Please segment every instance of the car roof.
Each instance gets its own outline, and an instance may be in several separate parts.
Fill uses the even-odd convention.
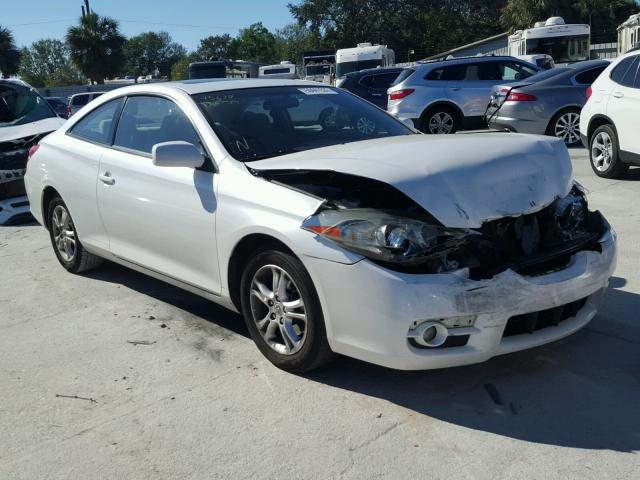
[[[482,55],[470,56],[438,60],[433,60],[418,62],[416,63],[415,68],[434,68],[444,66],[467,63],[483,62],[499,60],[509,60],[529,64],[528,62],[519,59],[513,56]]]
[[[385,67],[365,69],[358,71],[349,73],[345,76],[356,76],[369,74],[376,73],[381,73],[397,71],[399,72],[403,70],[408,67],[400,67],[397,66],[393,67]]]

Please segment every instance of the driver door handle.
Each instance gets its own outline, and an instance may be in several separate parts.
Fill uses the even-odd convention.
[[[99,174],[98,177],[100,181],[107,185],[111,185],[115,184],[115,179],[111,174],[109,171],[105,171],[104,174]]]
[[[624,97],[624,93],[622,92],[614,92],[613,95],[615,98],[622,98]]]

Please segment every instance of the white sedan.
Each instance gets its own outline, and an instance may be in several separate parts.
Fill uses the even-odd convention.
[[[319,367],[337,353],[398,369],[425,369],[468,364],[553,341],[577,331],[592,319],[615,266],[615,234],[600,213],[589,211],[583,190],[572,181],[571,162],[562,140],[515,134],[486,134],[451,136],[424,136],[351,93],[309,82],[281,80],[221,80],[148,84],[117,89],[100,97],[32,149],[25,179],[33,215],[49,230],[54,252],[63,267],[76,274],[109,259],[205,297],[242,313],[250,334],[262,353],[279,368],[299,372]]]

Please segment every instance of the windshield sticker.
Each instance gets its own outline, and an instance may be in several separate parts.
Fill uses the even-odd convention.
[[[333,94],[337,94],[337,92],[336,91],[329,88],[323,87],[310,87],[308,88],[299,88],[298,90],[306,95],[320,95]]]

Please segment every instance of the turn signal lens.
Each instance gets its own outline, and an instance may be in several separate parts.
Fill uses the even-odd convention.
[[[407,96],[414,92],[414,89],[401,89],[403,90],[398,90],[393,92],[389,94],[389,99],[392,100],[399,100],[406,97]]]
[[[538,98],[533,95],[525,93],[519,92],[518,92],[511,91],[508,95],[505,101],[511,101],[515,102],[526,101],[536,101],[537,99]]]

